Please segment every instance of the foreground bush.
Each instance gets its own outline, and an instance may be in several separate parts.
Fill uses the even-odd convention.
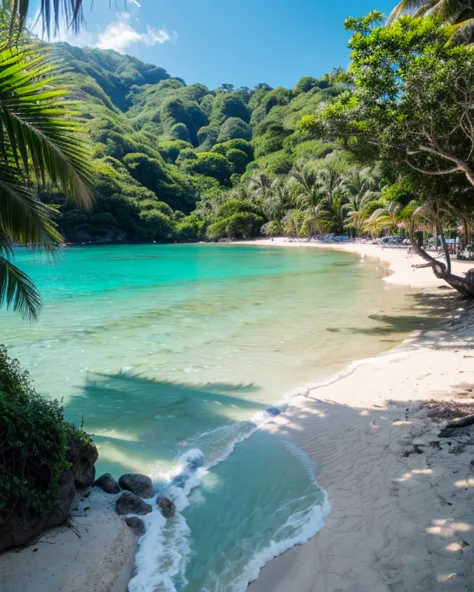
[[[18,361],[10,358],[5,347],[0,345],[0,524],[12,515],[23,516],[27,511],[28,515],[47,514],[56,511],[60,502],[61,492],[61,477],[72,465],[67,459],[69,447],[68,443],[72,435],[87,437],[65,421],[62,408],[58,401],[49,401],[40,396],[32,386],[28,373],[21,370]]]

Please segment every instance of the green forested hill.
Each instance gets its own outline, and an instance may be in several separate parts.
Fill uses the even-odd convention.
[[[314,113],[320,103],[330,100],[345,88],[337,72],[319,79],[305,77],[292,89],[259,84],[255,89],[239,88],[226,84],[214,91],[201,84],[186,85],[182,79],[172,77],[163,69],[115,52],[58,44],[58,51],[68,69],[73,92],[79,99],[81,116],[86,119],[92,143],[91,155],[94,171],[96,200],[92,212],[75,211],[58,193],[45,193],[42,198],[60,207],[59,226],[66,239],[71,242],[196,240],[205,236],[207,226],[213,222],[212,212],[252,175],[263,172],[269,177],[288,172],[298,158],[323,158],[331,149],[309,132],[298,131],[297,125],[303,116]],[[258,211],[251,211],[255,218],[251,233],[256,233],[264,221]]]

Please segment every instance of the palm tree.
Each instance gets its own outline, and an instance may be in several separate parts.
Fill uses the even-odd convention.
[[[290,236],[300,236],[302,229],[306,219],[305,213],[298,209],[291,209],[286,213],[281,222],[284,233]]]
[[[391,201],[386,206],[376,209],[367,220],[365,225],[365,229],[370,232],[373,237],[383,231],[398,228],[400,221],[400,214],[402,210],[401,204],[395,201]]]
[[[471,43],[474,39],[474,0],[401,0],[393,10],[388,20],[388,25],[392,24],[403,14],[407,13],[418,16],[434,17],[449,28],[452,41],[456,43]]]
[[[344,191],[341,174],[333,167],[327,167],[319,170],[317,175],[319,191],[324,200],[330,201],[338,194]]]
[[[324,211],[324,217],[330,224],[333,230],[337,232],[342,232],[344,228],[346,217],[346,200],[345,195],[341,192],[337,193],[334,193],[331,197],[326,199],[324,203],[325,208]]]
[[[341,183],[345,193],[347,201],[343,206],[347,216],[344,224],[345,228],[353,228],[357,234],[363,231],[366,220],[367,209],[369,205],[380,197],[380,183],[381,173],[379,169],[368,167],[350,169],[343,177]]]
[[[285,213],[295,205],[295,197],[293,188],[284,177],[277,177],[272,182],[266,193],[265,198],[261,200],[261,205],[263,212],[268,219],[274,221],[281,220]]]
[[[31,280],[13,264],[12,242],[31,243],[50,252],[60,243],[61,239],[53,219],[56,212],[54,208],[41,203],[37,196],[38,186],[47,184],[61,188],[67,196],[74,198],[79,205],[88,206],[92,200],[88,186],[90,180],[87,147],[81,133],[81,126],[68,107],[68,102],[64,100],[67,92],[60,82],[60,71],[53,61],[51,52],[42,44],[17,37],[17,42],[12,46],[9,31],[4,28],[0,32],[0,304],[14,309],[24,316],[36,317],[40,309],[41,301],[39,294]]]
[[[248,188],[249,192],[253,194],[257,200],[263,201],[266,197],[269,190],[272,182],[270,178],[265,172],[260,171],[249,179]]]
[[[299,202],[305,204],[307,208],[316,207],[321,200],[320,186],[318,176],[315,170],[309,162],[300,162],[296,162],[290,174]]]

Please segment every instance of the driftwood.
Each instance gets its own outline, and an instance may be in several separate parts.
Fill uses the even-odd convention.
[[[468,415],[470,416],[463,417],[461,418],[448,423],[446,427],[447,428],[460,428],[467,427],[471,425],[474,425],[474,415]]]
[[[463,428],[470,427],[468,426],[474,425],[474,415],[469,415],[448,423],[444,429],[439,433],[439,437],[447,438],[455,436],[458,429]]]

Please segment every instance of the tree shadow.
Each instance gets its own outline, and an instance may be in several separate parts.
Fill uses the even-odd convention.
[[[423,293],[407,294],[410,301],[410,308],[414,310],[416,314],[387,315],[383,314],[373,314],[366,317],[378,325],[370,327],[346,327],[342,328],[328,327],[325,331],[358,335],[385,336],[393,334],[408,334],[414,331],[425,332],[440,328],[448,321],[447,315],[458,303],[460,308],[470,306],[453,292],[439,294],[433,293]]]
[[[128,373],[106,374],[97,373],[88,375],[84,385],[78,389],[65,408],[65,417],[77,425],[83,424],[86,431],[92,435],[99,447],[99,466],[110,461],[118,472],[125,470],[135,470],[165,461],[170,463],[192,443],[199,448],[202,434],[236,423],[239,418],[246,418],[249,423],[252,416],[265,409],[265,405],[251,400],[249,396],[260,389],[256,384],[231,384],[223,383],[189,384],[180,382],[162,381]]]

